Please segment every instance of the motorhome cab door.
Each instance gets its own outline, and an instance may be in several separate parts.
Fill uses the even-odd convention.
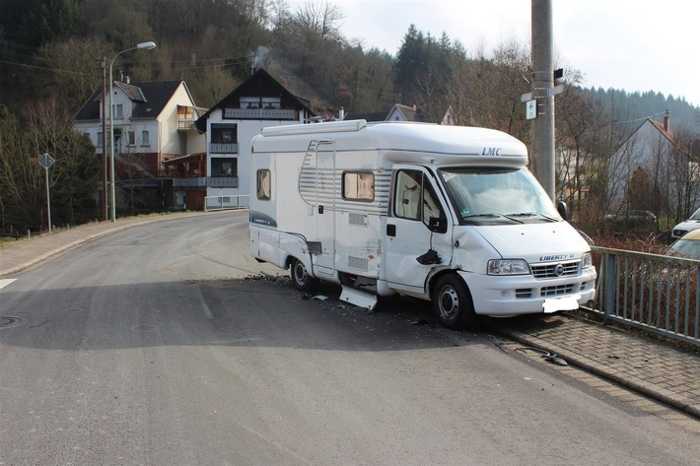
[[[452,228],[446,202],[440,193],[432,174],[420,167],[408,167],[395,170],[393,177],[391,215],[387,218],[384,245],[385,254],[384,277],[393,287],[422,294],[427,275],[436,265],[449,265],[452,255]],[[439,263],[421,264],[416,259],[428,252],[431,247],[439,254]],[[438,219],[439,225],[430,226],[431,218]]]

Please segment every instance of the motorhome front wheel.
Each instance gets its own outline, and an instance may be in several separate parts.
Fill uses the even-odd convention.
[[[469,292],[466,286],[459,277],[452,275],[445,275],[439,279],[434,288],[432,299],[433,308],[436,315],[442,324],[453,329],[462,329],[467,328],[476,329],[478,320],[473,308],[472,300]]]

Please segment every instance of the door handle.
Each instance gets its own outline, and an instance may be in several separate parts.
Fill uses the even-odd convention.
[[[394,224],[387,224],[387,231],[386,229],[387,236],[394,237],[396,236],[396,225]]]
[[[324,212],[324,207],[323,205],[319,205],[318,208],[318,212],[319,214],[323,214]]]

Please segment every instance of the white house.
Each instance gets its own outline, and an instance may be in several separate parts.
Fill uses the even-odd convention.
[[[118,195],[117,207],[133,210],[149,210],[170,207],[174,201],[172,191],[173,183],[168,179],[164,164],[168,160],[190,154],[205,152],[205,138],[194,127],[195,120],[204,110],[197,107],[184,81],[127,82],[115,81],[113,85],[112,108],[113,113]],[[95,147],[98,154],[102,154],[104,138],[102,127],[103,109],[101,91],[96,91],[74,117],[74,128],[88,137]]]
[[[308,122],[313,113],[307,100],[293,94],[261,67],[250,77],[198,119],[196,125],[199,131],[206,134],[206,171],[213,180],[222,177],[235,177],[235,183],[221,184],[213,183],[207,186],[206,194],[215,204],[216,198],[250,194],[251,184],[250,174],[251,154],[251,141],[264,127]]]
[[[614,212],[629,209],[651,210],[655,213],[663,212],[674,212],[679,209],[686,210],[695,206],[694,189],[689,189],[697,176],[694,172],[698,169],[689,159],[687,152],[681,149],[675,140],[670,125],[670,117],[667,112],[662,122],[647,118],[620,146],[610,159],[608,166],[608,190],[609,210]]]

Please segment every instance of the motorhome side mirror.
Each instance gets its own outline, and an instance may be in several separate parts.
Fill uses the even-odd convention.
[[[446,222],[443,218],[437,217],[430,217],[428,223],[428,227],[431,231],[444,232],[446,231]]]
[[[559,214],[563,219],[568,221],[569,219],[569,213],[567,204],[564,201],[560,200],[557,203],[557,210]]]

